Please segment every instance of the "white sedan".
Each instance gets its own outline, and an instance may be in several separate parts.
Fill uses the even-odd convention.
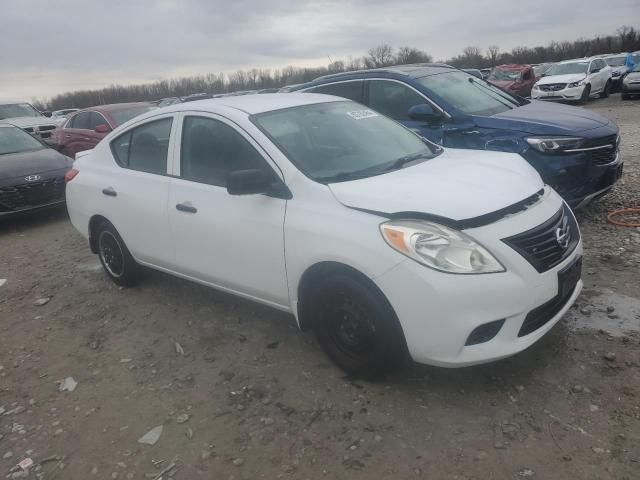
[[[539,340],[568,310],[581,290],[581,239],[575,219],[560,197],[543,183],[536,171],[517,155],[485,151],[440,149],[388,118],[348,100],[313,94],[269,94],[222,98],[175,105],[144,114],[111,132],[93,151],[80,154],[67,178],[67,205],[73,225],[88,239],[91,248],[99,257],[107,274],[119,285],[131,285],[143,265],[248,298],[294,314],[301,329],[313,329],[322,346],[334,362],[352,375],[375,376],[411,358],[417,362],[452,367],[481,363],[515,354]]]

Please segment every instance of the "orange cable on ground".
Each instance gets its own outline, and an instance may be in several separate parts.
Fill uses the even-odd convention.
[[[640,227],[640,221],[632,221],[616,220],[615,217],[625,216],[629,215],[630,216],[640,218],[640,208],[624,208],[626,209],[621,209],[610,212],[607,216],[607,221],[612,224],[617,226],[626,227]]]

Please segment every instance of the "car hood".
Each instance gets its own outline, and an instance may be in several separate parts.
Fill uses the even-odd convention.
[[[640,72],[630,72],[626,77],[626,79],[628,79],[636,81],[640,80]]]
[[[9,118],[1,120],[0,122],[9,123],[18,127],[22,128],[35,126],[48,125],[56,125],[55,120],[42,116],[44,117],[19,117]]]
[[[540,85],[554,84],[561,83],[567,83],[578,82],[585,79],[587,77],[583,72],[578,74],[574,74],[554,75],[542,77],[537,83]]]
[[[49,173],[70,168],[72,163],[71,159],[50,148],[44,148],[40,150],[9,154],[0,155],[0,183],[5,183],[10,180],[21,177],[38,174],[45,176]]]
[[[543,188],[543,183],[537,172],[517,154],[497,152],[446,149],[441,155],[425,162],[385,174],[358,180],[330,184],[329,188],[339,202],[348,207],[388,214],[404,212],[416,212],[443,217],[456,221],[465,220],[497,211],[520,202]]]
[[[474,117],[474,121],[479,127],[490,128],[502,128],[508,130],[516,130],[527,134],[544,135],[574,135],[581,132],[612,124],[608,119],[592,111],[577,107],[566,105],[532,100],[528,103],[517,108],[487,117]],[[612,125],[613,130],[618,128]]]
[[[513,88],[513,86],[517,83],[516,81],[502,80],[488,80],[488,82],[506,90]]]

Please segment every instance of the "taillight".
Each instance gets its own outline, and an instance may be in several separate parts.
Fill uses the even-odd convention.
[[[74,179],[77,175],[79,172],[78,170],[71,168],[73,169],[68,170],[64,176],[64,180],[66,184],[67,183]]]

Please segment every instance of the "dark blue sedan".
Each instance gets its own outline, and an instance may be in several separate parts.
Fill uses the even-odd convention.
[[[290,90],[342,96],[364,104],[402,123],[433,142],[452,148],[481,149],[520,153],[539,173],[544,181],[558,191],[572,207],[578,208],[609,192],[622,173],[622,161],[619,151],[619,137],[617,125],[603,116],[584,109],[565,105],[544,103],[513,96],[484,81],[448,65],[434,64],[418,64],[343,73],[321,77],[311,82],[294,87]]]

